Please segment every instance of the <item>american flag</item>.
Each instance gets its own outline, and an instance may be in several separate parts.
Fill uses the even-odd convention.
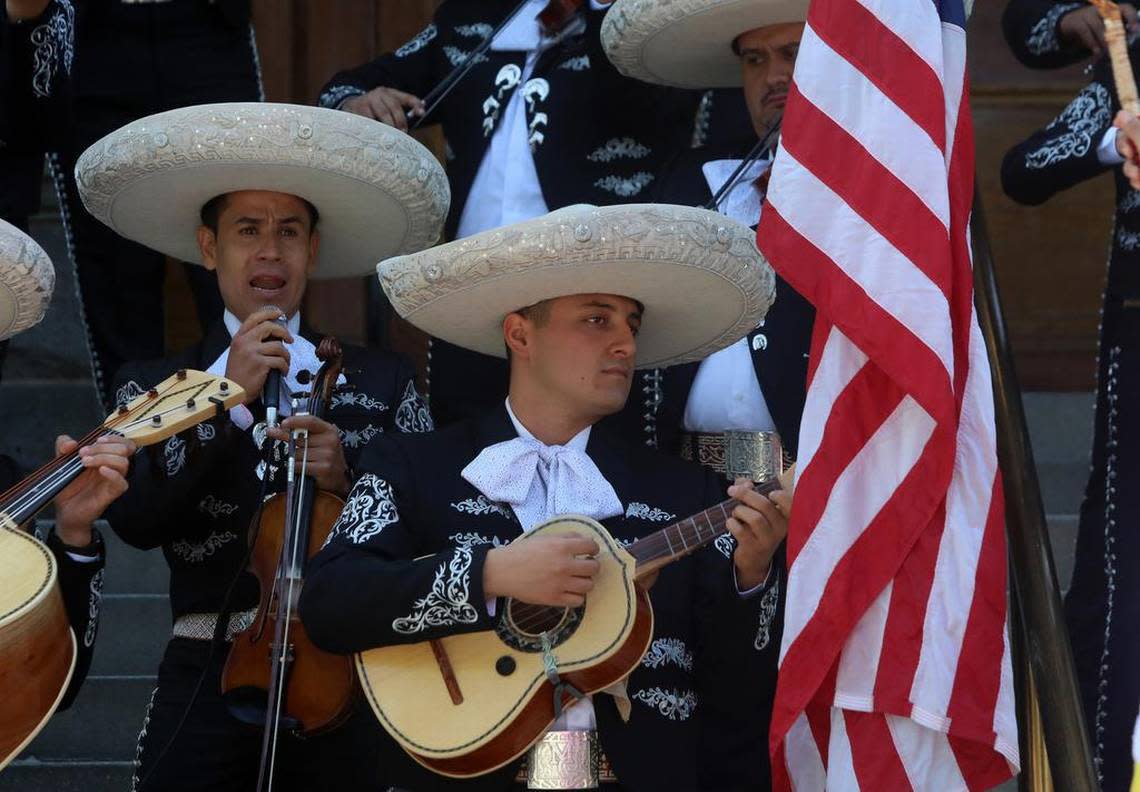
[[[799,469],[788,541],[789,587],[770,744],[776,790],[985,790],[1015,774],[1019,763],[1007,626],[1006,548],[989,366],[974,309],[968,226],[973,193],[974,149],[966,76],[965,15],[962,0],[812,0],[784,118],[782,138],[758,232],[759,244],[777,271],[817,308],[799,450]]]

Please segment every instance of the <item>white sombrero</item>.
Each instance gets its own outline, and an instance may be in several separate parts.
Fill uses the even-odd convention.
[[[186,107],[146,117],[122,127],[88,147],[76,164],[76,180],[85,206],[93,215],[123,236],[178,259],[200,262],[196,236],[202,205],[217,195],[242,190],[266,190],[296,195],[315,205],[320,215],[321,248],[315,278],[358,276],[368,273],[378,258],[416,251],[437,242],[451,199],[445,173],[428,149],[395,128],[353,114],[316,107],[269,103],[229,103]]]
[[[664,204],[633,204],[604,207],[578,205],[413,254],[383,261],[376,267],[383,289],[400,315],[427,333],[472,350],[504,358],[502,320],[508,313],[549,298],[582,293],[614,294],[635,299],[645,307],[644,322],[637,341],[639,367],[664,366],[701,359],[743,337],[762,320],[774,297],[774,273],[756,247],[754,231],[720,214],[702,209]]]
[[[615,0],[603,21],[601,36],[604,50],[617,69],[624,75],[647,82],[685,88],[709,88],[739,86],[742,82],[740,63],[732,48],[734,40],[745,32],[768,25],[802,21],[806,19],[809,0],[654,0]]]
[[[50,301],[55,281],[55,275],[52,263],[45,251],[29,236],[14,226],[0,220],[0,340],[4,340],[35,325],[42,319]]]

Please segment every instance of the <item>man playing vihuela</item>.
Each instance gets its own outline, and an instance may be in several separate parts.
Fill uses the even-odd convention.
[[[807,0],[682,0],[669,4],[616,0],[603,26],[603,45],[611,61],[623,74],[652,83],[681,87],[739,87],[752,126],[727,137],[748,142],[685,150],[676,156],[658,177],[653,200],[686,205],[706,205],[718,195],[717,211],[751,228],[759,223],[776,145],[774,135],[766,153],[747,163],[748,149],[779,127],[791,84],[808,5]],[[761,323],[736,343],[700,361],[645,374],[658,388],[649,388],[654,408],[635,411],[643,418],[642,437],[653,437],[662,451],[679,454],[723,472],[729,479],[763,472],[768,459],[782,451],[795,460],[806,393],[808,355],[815,312],[810,304],[777,274],[775,302]],[[731,706],[714,716],[727,724],[736,722],[726,738],[702,747],[720,784],[731,784],[742,775],[752,775],[757,786],[769,782],[768,723],[744,716],[739,707]],[[756,647],[781,644],[785,580],[774,580],[756,628]],[[775,666],[762,687],[775,692]],[[776,555],[777,574],[784,574],[784,553]],[[621,419],[628,425],[631,411],[628,406]]]
[[[346,495],[362,448],[379,434],[430,431],[431,419],[414,386],[411,366],[392,354],[344,344],[342,375],[325,417],[292,414],[291,394],[307,391],[308,376],[320,368],[316,347],[322,338],[302,320],[302,300],[310,278],[362,276],[383,256],[416,251],[436,242],[449,204],[444,171],[428,150],[400,131],[370,120],[325,109],[267,103],[236,103],[182,108],[141,119],[96,142],[77,162],[77,182],[89,211],[120,234],[177,259],[196,262],[216,271],[226,313],[196,346],[162,360],[128,363],[115,378],[120,403],[182,368],[204,369],[239,383],[247,402],[137,458],[129,476],[131,488],[107,518],[124,541],[141,549],[161,548],[169,567],[173,627],[138,741],[135,786],[144,790],[249,790],[256,787],[262,746],[260,730],[238,721],[218,682],[230,646],[211,648],[216,631],[228,642],[253,622],[259,582],[245,568],[251,523],[265,495],[283,490],[287,476],[285,442],[296,429],[308,432],[296,442],[307,458],[305,471],[322,491]],[[302,740],[285,733],[278,742],[275,790],[367,789],[376,775],[375,765],[345,759],[374,755],[375,726],[365,710],[334,731]],[[262,392],[271,371],[281,376],[277,401]],[[284,419],[274,428],[273,409]]]
[[[740,338],[760,321],[772,300],[773,276],[747,227],[703,209],[644,204],[606,207],[576,206],[380,264],[380,281],[398,313],[428,333],[477,352],[509,357],[510,394],[497,410],[427,435],[387,435],[372,444],[359,461],[359,478],[326,546],[311,563],[301,602],[302,619],[315,641],[332,652],[362,652],[362,684],[391,741],[419,758],[394,750],[382,760],[386,782],[402,789],[616,788],[641,791],[710,789],[698,746],[724,728],[704,715],[709,701],[730,701],[756,719],[768,719],[756,682],[775,661],[774,649],[754,650],[755,625],[771,575],[773,553],[785,535],[790,496],[779,490],[768,498],[745,486],[728,487],[713,471],[626,442],[596,423],[624,406],[635,369],[700,359]],[[590,683],[569,673],[598,622],[628,613],[618,570],[634,564],[635,555],[652,599],[653,622],[627,674]],[[492,759],[465,781],[462,760],[437,761],[467,749],[459,730],[498,710],[530,678],[537,686],[532,737]],[[730,496],[741,502],[715,514],[738,543],[730,558],[712,547],[714,519],[684,520]],[[566,533],[539,529],[544,522],[565,514],[579,515]],[[685,556],[665,566],[642,566],[642,559]],[[562,614],[556,626],[541,626],[534,614]],[[492,647],[481,655],[463,651],[471,639]],[[665,536],[636,541],[677,523],[684,529]],[[404,675],[424,671],[424,684],[403,682]]]

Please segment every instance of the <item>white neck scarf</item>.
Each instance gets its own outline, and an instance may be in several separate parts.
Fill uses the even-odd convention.
[[[519,437],[486,447],[460,474],[492,501],[507,503],[512,507],[524,531],[528,531],[559,514],[578,514],[601,520],[621,514],[624,510],[615,491],[585,451],[591,428],[587,427],[564,445],[547,445],[536,439],[515,416],[508,400],[505,407]]]

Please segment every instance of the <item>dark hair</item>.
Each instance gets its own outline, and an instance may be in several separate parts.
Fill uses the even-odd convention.
[[[202,224],[210,229],[216,235],[218,231],[220,213],[224,210],[229,193],[223,193],[207,201],[200,209],[200,219]],[[319,213],[315,206],[306,200],[298,196],[307,209],[310,219],[310,233],[315,230],[319,221]]]
[[[515,313],[532,322],[537,326],[542,327],[549,321],[551,310],[551,303],[550,299],[545,299],[538,302],[511,312]],[[511,359],[511,351],[509,345],[504,342],[508,363]]]

